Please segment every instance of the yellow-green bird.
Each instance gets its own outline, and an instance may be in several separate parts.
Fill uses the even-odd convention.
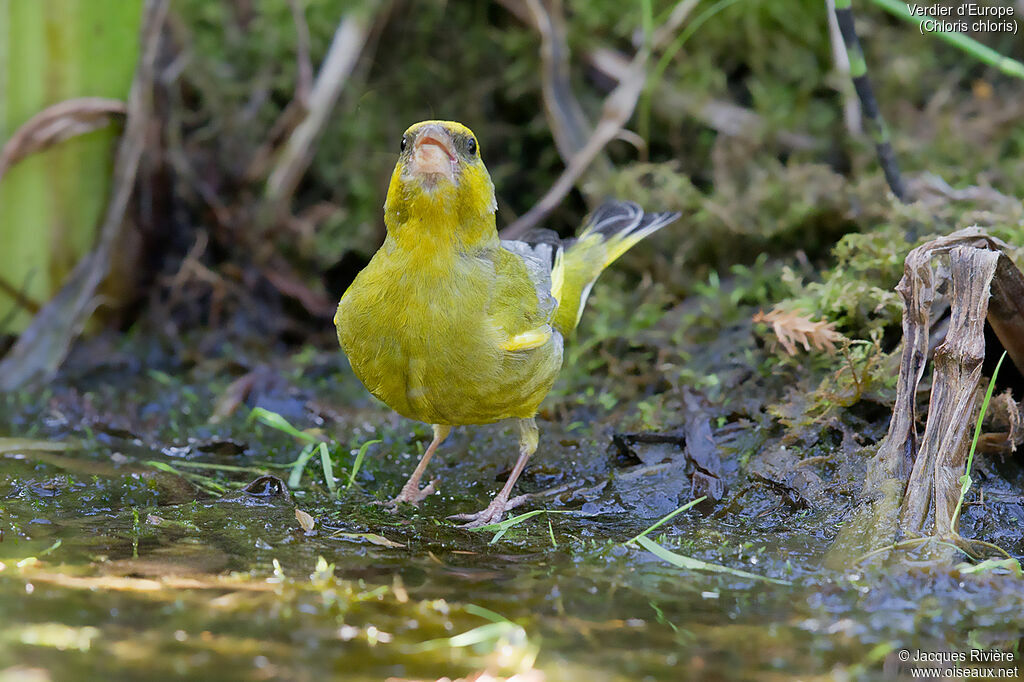
[[[418,503],[435,490],[435,483],[419,487],[429,460],[453,426],[490,423],[516,417],[520,431],[519,457],[501,492],[479,513],[454,516],[472,527],[495,522],[525,498],[510,499],[512,489],[539,442],[534,416],[560,370],[563,356],[563,341],[577,326],[589,291],[602,270],[636,243],[677,218],[677,213],[646,214],[634,203],[608,202],[596,210],[575,241],[559,246],[500,240],[496,229],[494,188],[473,132],[456,121],[424,121],[406,129],[384,207],[387,232],[385,242],[341,298],[334,320],[340,344],[357,376],[371,393],[403,416],[433,425],[434,437],[408,481],[390,504]]]

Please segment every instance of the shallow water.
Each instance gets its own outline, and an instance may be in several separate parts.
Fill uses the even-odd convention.
[[[493,531],[472,532],[453,527],[443,517],[484,505],[513,458],[514,432],[508,424],[460,430],[444,445],[434,470],[442,489],[419,509],[390,514],[370,503],[395,492],[429,436],[427,429],[399,419],[361,394],[357,384],[331,361],[279,366],[244,399],[280,413],[300,428],[320,428],[339,443],[334,463],[339,493],[329,495],[317,454],[289,495],[259,496],[239,491],[263,472],[288,479],[303,442],[247,418],[246,405],[216,424],[209,419],[227,388],[216,367],[142,372],[114,368],[64,377],[41,395],[7,396],[0,435],[44,443],[3,441],[0,464],[0,680],[191,679],[434,679],[483,671],[531,674],[550,681],[666,679],[890,679],[902,673],[899,649],[934,651],[1000,650],[1019,658],[1024,627],[1024,590],[1020,578],[998,572],[969,575],[926,562],[824,569],[821,561],[849,506],[841,500],[817,509],[798,509],[765,486],[742,486],[735,461],[724,466],[731,490],[723,502],[683,513],[649,535],[678,554],[776,579],[779,583],[679,568],[626,541],[689,499],[689,484],[670,454],[646,453],[641,463],[617,461],[606,424],[542,420],[542,450],[522,481],[524,490],[539,491],[567,484],[579,493],[532,500],[525,509],[551,509],[514,527],[492,544]],[[354,451],[370,437],[384,441],[371,447],[351,487],[346,487]],[[311,513],[318,524],[304,533],[294,510]],[[238,469],[203,469],[197,463]]]

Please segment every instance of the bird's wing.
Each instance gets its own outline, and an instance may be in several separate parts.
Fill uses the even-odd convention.
[[[502,330],[505,340],[500,344],[502,349],[511,352],[531,349],[544,345],[552,335],[551,322],[557,303],[551,292],[551,271],[556,247],[548,243],[532,245],[525,242],[504,240],[498,252],[495,264],[496,274],[498,279],[494,297],[489,313],[496,326]]]

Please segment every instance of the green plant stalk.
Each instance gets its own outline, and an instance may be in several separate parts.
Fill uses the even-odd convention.
[[[850,0],[834,0],[834,14],[842,36],[849,63],[849,73],[863,110],[866,127],[874,142],[879,162],[889,186],[895,196],[903,203],[907,203],[907,194],[891,143],[888,129],[879,109],[867,71],[866,60],[856,33]]]
[[[304,446],[296,460],[292,463],[290,473],[287,484],[291,488],[296,488],[299,486],[304,468],[313,455],[315,448],[314,444],[308,444]]]
[[[950,527],[956,533],[960,515],[966,495],[972,484],[972,480],[970,474],[982,427],[984,417],[987,412],[994,390],[996,379],[1007,354],[1004,350],[998,362],[990,380],[977,420],[970,449],[965,468],[965,473],[960,477],[961,489],[959,498],[953,512]]]
[[[209,477],[192,472],[182,471],[164,462],[153,460],[147,460],[145,464],[161,471],[175,475],[180,477],[207,491],[217,495],[222,494],[228,490],[228,488]]]
[[[329,451],[326,443],[320,441],[319,446],[319,452],[323,473],[328,490],[331,496],[335,497],[337,493],[337,489],[334,480],[332,463]]]
[[[142,3],[119,0],[51,0],[44,2],[0,0],[0,146],[25,122],[46,107],[74,97],[91,96],[126,99],[138,54],[138,36]],[[108,128],[66,140],[49,149],[29,156],[8,170],[0,185],[0,278],[34,304],[46,303],[81,257],[93,246],[97,226],[109,193],[116,128]],[[6,322],[4,331],[21,331],[32,315],[5,292],[0,291],[0,319]]]
[[[1024,79],[1024,64],[1001,54],[964,34],[958,32],[930,31],[929,33],[955,46],[979,60],[997,69],[1004,74]],[[894,15],[906,20],[912,21],[919,25],[929,18],[911,14],[906,4],[897,0],[871,0],[878,6]]]
[[[640,538],[644,537],[654,530],[658,528],[679,514],[693,507],[706,499],[706,496],[702,496],[686,503],[677,509],[665,516],[655,523],[623,544],[627,544],[638,541]]]
[[[664,52],[649,77],[640,98],[638,110],[638,133],[645,141],[649,141],[649,137],[651,110],[651,99],[654,91],[663,78],[664,73],[675,56],[693,34],[709,19],[719,12],[741,0],[719,0],[718,2],[694,18]]]
[[[738,577],[759,580],[781,585],[791,585],[791,582],[752,573],[745,571],[703,561],[675,553],[659,545],[646,537],[641,537],[636,541],[640,546],[666,561],[680,568],[733,575]]]
[[[281,415],[275,412],[260,407],[256,407],[251,410],[249,417],[250,421],[255,419],[266,425],[281,431],[305,442],[315,444],[322,441],[319,438],[298,429],[292,425]]]
[[[957,570],[962,574],[979,574],[995,570],[1004,570],[1008,571],[1019,578],[1024,577],[1024,573],[1018,560],[1014,558],[1007,558],[1005,559],[988,559],[978,564],[973,564],[963,563],[956,566]]]
[[[569,513],[568,511],[556,510],[547,510],[541,509],[527,512],[502,521],[474,528],[467,529],[471,531],[497,531],[488,544],[494,544],[500,540],[511,528],[524,522],[529,519],[541,514],[564,513]]]
[[[478,616],[495,623],[507,623],[514,624],[511,620],[494,611],[472,603],[465,604],[464,610],[469,614]]]
[[[361,446],[357,454],[351,470],[349,476],[346,486],[346,490],[350,488],[354,483],[357,474],[360,469],[368,448],[372,445],[383,442],[379,439],[375,439],[364,442]]]

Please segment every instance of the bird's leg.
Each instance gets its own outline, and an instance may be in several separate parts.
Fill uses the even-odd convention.
[[[486,508],[477,513],[448,516],[449,519],[467,521],[462,527],[467,528],[474,528],[497,522],[501,520],[505,512],[525,502],[530,496],[523,495],[510,499],[510,495],[513,488],[531,456],[537,450],[539,433],[534,418],[519,419],[520,441],[520,455],[503,488]]]
[[[451,431],[451,426],[433,424],[434,438],[424,453],[415,469],[397,496],[384,505],[391,509],[397,508],[398,504],[404,502],[416,506],[436,490],[436,481],[431,481],[428,485],[421,489],[420,482],[430,460],[437,448],[445,439]]]

